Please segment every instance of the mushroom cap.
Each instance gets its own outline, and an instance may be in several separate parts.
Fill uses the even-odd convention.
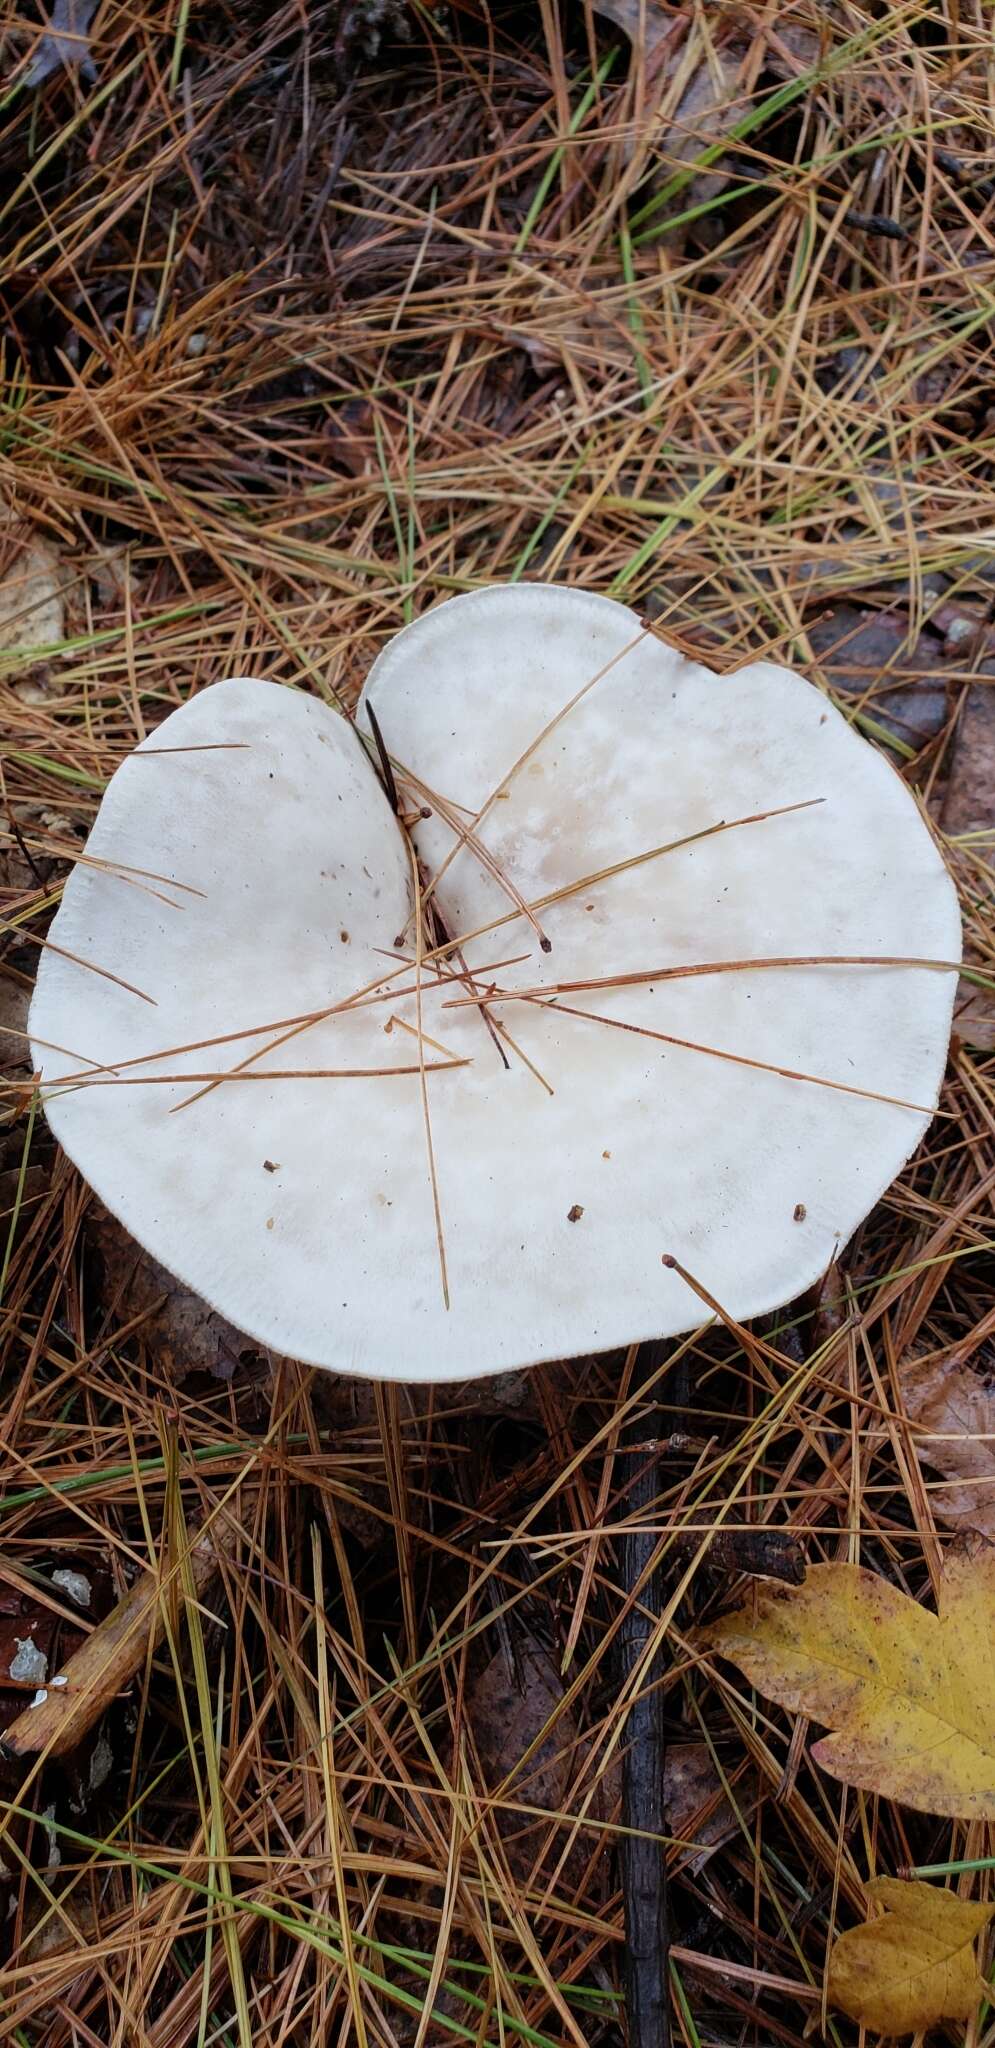
[[[416,969],[409,849],[357,734],[331,709],[288,688],[245,677],[213,686],[170,715],[113,776],[81,863],[70,876],[41,966],[29,1021],[50,1125],[104,1202],[157,1258],[255,1339],[316,1366],[400,1380],[463,1378],[684,1331],[709,1313],[681,1267],[729,1314],[742,1319],[780,1305],[816,1280],[907,1159],[931,1119],[945,1062],[956,974],[935,966],[831,962],[958,962],[961,931],[953,886],[909,790],[815,687],[767,661],[719,677],[665,645],[622,604],[558,586],[498,587],[444,603],[394,638],[371,670],[357,720],[373,705],[407,810],[431,809],[414,827],[424,886],[460,949]],[[415,992],[418,978],[438,1220],[429,1168]],[[510,1035],[502,1050],[472,994],[501,989],[487,1014]],[[189,1077],[225,1073],[252,1055],[247,1077],[215,1086]]]

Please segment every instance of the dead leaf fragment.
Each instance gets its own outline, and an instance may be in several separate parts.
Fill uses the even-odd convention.
[[[90,54],[89,28],[96,10],[96,0],[53,0],[50,9],[46,9],[48,25],[33,51],[24,81],[28,86],[37,87],[56,71],[78,67],[85,79],[92,81],[98,76]]]
[[[963,1357],[955,1353],[936,1358],[906,1359],[900,1369],[900,1385],[908,1419],[917,1426],[915,1444],[920,1461],[940,1472],[949,1483],[930,1492],[937,1519],[955,1527],[969,1527],[995,1540],[995,1377],[973,1369]]]
[[[746,44],[735,43],[716,53],[711,62],[702,61],[682,95],[670,126],[658,145],[664,160],[665,176],[677,165],[691,163],[707,148],[722,140],[742,112],[738,97],[740,69],[746,53]],[[703,203],[723,182],[722,173],[699,174],[692,185],[692,197],[685,193],[681,206]]]
[[[95,1910],[89,1901],[70,1898],[64,1901],[60,1899],[57,1912],[43,1903],[34,1906],[29,1916],[29,1925],[37,1919],[40,1923],[25,1941],[19,1952],[19,1962],[37,1963],[56,1955],[77,1950],[84,1955],[88,1944],[96,1938],[99,1930]],[[67,1992],[63,1989],[62,1996],[66,1998]]]
[[[995,1818],[995,1727],[991,1712],[991,1677],[995,1611],[995,1546],[973,1535],[954,1545],[947,1554],[936,1615],[875,1573],[846,1563],[815,1566],[797,1590],[758,1588],[747,1605],[699,1633],[701,1646],[735,1663],[760,1690],[786,1708],[808,1715],[834,1731],[813,1745],[812,1758],[836,1778],[924,1811],[959,1818]]]
[[[665,13],[658,0],[594,0],[595,12],[619,28],[639,48],[645,45],[651,53],[668,29],[672,28],[672,18]]]
[[[954,1038],[973,1050],[990,1051],[995,1050],[995,995],[988,989],[975,986],[963,976],[958,981],[952,1028]]]
[[[969,687],[958,718],[951,771],[942,814],[943,831],[953,836],[995,829],[995,679],[974,681]]]
[[[830,2002],[859,2023],[889,2036],[918,2032],[945,2019],[966,2020],[973,2014],[984,1987],[976,1962],[975,1942],[995,1912],[995,1903],[970,1902],[936,1886],[881,1877],[865,1885],[867,1896],[884,1909],[883,1916],[844,1933],[836,1942],[829,1959],[828,1992]]]
[[[682,167],[693,165],[706,151],[721,143],[742,113],[740,76],[755,29],[751,21],[749,36],[738,33],[718,48],[712,38],[698,50],[689,38],[698,33],[657,0],[594,0],[596,12],[624,32],[645,64],[647,77],[673,80],[673,88],[664,103],[654,145],[664,184]],[[727,173],[720,168],[700,170],[681,194],[680,211],[704,205],[721,189]]]
[[[527,1883],[541,1859],[550,1834],[550,1814],[574,1811],[589,1783],[583,1768],[588,1745],[566,1700],[565,1689],[554,1659],[537,1640],[528,1638],[516,1645],[516,1670],[512,1669],[503,1648],[488,1661],[467,1689],[466,1712],[484,1779],[491,1791],[503,1793],[495,1818],[511,1871],[519,1882]],[[596,1819],[608,1819],[621,1791],[617,1772],[612,1770],[599,1785],[590,1811]],[[574,1847],[568,1867],[573,1877],[581,1872],[590,1854],[590,1837],[585,1835]],[[541,1809],[543,1818],[534,1817],[521,1808]],[[557,1830],[557,1849],[565,1836]],[[581,1788],[571,1797],[572,1784]]]
[[[87,1215],[87,1239],[100,1258],[101,1293],[120,1321],[138,1326],[159,1370],[170,1380],[179,1384],[194,1372],[204,1371],[221,1380],[230,1380],[242,1356],[257,1349],[242,1333],[148,1254],[113,1216],[94,1200]]]
[[[581,1829],[569,1850],[562,1874],[569,1883],[582,1878],[592,1855],[591,1823],[609,1822],[618,1816],[621,1799],[621,1759],[615,1754],[602,1769],[599,1747],[593,1735],[582,1728],[567,1701],[564,1682],[555,1659],[533,1638],[517,1645],[516,1671],[511,1670],[504,1650],[499,1650],[471,1681],[466,1694],[466,1714],[486,1785],[502,1795],[494,1814],[510,1868],[519,1882],[527,1884],[544,1854],[560,1855],[572,1814],[583,1812],[589,1825]],[[668,1744],[665,1756],[664,1793],[668,1830],[682,1845],[682,1867],[698,1872],[717,1848],[740,1831],[741,1815],[755,1811],[758,1781],[751,1769],[740,1775],[734,1806],[705,1742]],[[564,1815],[550,1848],[550,1814]],[[533,1817],[528,1808],[541,1809],[542,1817]]]
[[[681,169],[689,169],[724,140],[742,113],[740,78],[748,47],[744,41],[735,41],[701,59],[673,111],[664,119],[654,144],[660,160],[659,180],[665,187]],[[674,210],[681,214],[708,204],[722,189],[729,175],[721,160],[696,171],[674,199]],[[686,226],[669,230],[663,238],[674,256],[684,239]],[[665,227],[666,215],[660,216],[660,226]]]
[[[27,1031],[27,1022],[30,999],[30,987],[17,982],[0,972],[0,1074],[6,1081],[21,1080],[30,1072],[30,1047]]]
[[[779,13],[778,17],[766,24],[766,46],[764,56],[764,67],[780,79],[795,79],[818,63],[821,45],[820,35],[813,29],[785,18]]]
[[[50,649],[62,642],[64,630],[64,600],[68,577],[57,548],[22,522],[12,520],[0,504],[0,652],[20,652],[30,655],[33,650]]]
[[[732,1774],[735,1780],[735,1804],[726,1789],[707,1743],[699,1742],[668,1745],[664,1757],[664,1802],[668,1830],[674,1838],[695,1845],[681,1851],[681,1866],[696,1874],[702,1869],[716,1849],[740,1833],[742,1825],[755,1815],[760,1780],[751,1768]]]

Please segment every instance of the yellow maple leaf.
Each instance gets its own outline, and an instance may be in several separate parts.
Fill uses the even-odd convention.
[[[995,1545],[974,1536],[954,1544],[946,1555],[937,1615],[865,1568],[837,1563],[812,1568],[801,1588],[760,1589],[744,1607],[698,1633],[699,1643],[735,1663],[757,1687],[784,1707],[805,1713],[834,1731],[813,1746],[812,1757],[834,1777],[925,1811],[957,1818],[995,1818]]]
[[[867,1897],[883,1907],[885,1915],[844,1933],[836,1942],[829,1958],[828,1989],[829,2001],[859,2023],[887,2035],[900,2035],[925,2029],[944,2019],[966,2020],[971,2016],[985,1987],[977,1968],[974,1943],[995,1912],[995,1903],[973,1903],[939,1887],[881,1877],[865,1885]]]

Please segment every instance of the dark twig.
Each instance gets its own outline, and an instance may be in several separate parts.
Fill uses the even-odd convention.
[[[38,866],[26,841],[12,807],[8,805],[8,815],[12,833],[23,858],[40,889],[47,889],[46,878]]]
[[[759,1528],[739,1530],[717,1529],[709,1542],[704,1561],[707,1565],[727,1572],[773,1579],[798,1586],[804,1582],[806,1568],[803,1547],[797,1539],[779,1529]],[[700,1550],[703,1539],[701,1534],[690,1531],[676,1537],[673,1546],[674,1559],[683,1563]]]
[[[619,1852],[625,1923],[625,1977],[629,2048],[670,2048],[669,1933],[666,1857],[659,1838],[666,1833],[664,1794],[665,1741],[657,1656],[652,1668],[643,1672],[638,1691],[628,1711],[623,1766],[622,1818],[624,1831]],[[620,1682],[625,1685],[644,1654],[654,1626],[652,1616],[660,1606],[659,1535],[635,1531],[621,1543],[621,1583],[626,1597],[635,1595],[619,1634]],[[658,1451],[659,1392],[654,1388],[646,1407],[641,1407],[623,1434],[620,1452],[625,1510],[630,1517],[649,1516],[661,1492]],[[651,1381],[666,1356],[663,1345],[643,1345],[636,1359],[634,1383]]]
[[[937,165],[957,180],[963,191],[976,194],[983,199],[991,198],[995,193],[995,181],[987,169],[976,169],[965,164],[951,152],[937,147],[934,152]]]
[[[376,715],[371,704],[367,701],[365,709],[376,747],[384,789],[395,816],[400,814],[400,804],[391,762]]]
[[[865,213],[852,209],[845,215],[845,224],[870,235],[892,240],[904,242],[908,239],[908,232],[899,221],[890,216],[876,213]]]

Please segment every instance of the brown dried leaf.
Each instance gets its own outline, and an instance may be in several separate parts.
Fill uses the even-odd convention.
[[[693,70],[675,109],[669,107],[653,144],[660,160],[660,176],[665,184],[680,166],[694,163],[704,151],[724,138],[742,111],[739,98],[741,68],[749,50],[749,39],[740,33],[717,49],[713,43]],[[687,27],[680,18],[654,0],[595,0],[595,10],[622,30],[645,59],[648,74],[676,76],[685,59]],[[681,194],[680,210],[705,203],[721,189],[726,175],[722,168],[710,167],[697,175]]]
[[[958,982],[952,1028],[953,1036],[963,1045],[974,1050],[989,1051],[995,1050],[995,994],[985,989],[978,988],[962,976]]]
[[[95,1909],[90,1901],[72,1897],[59,1902],[58,1912],[52,1912],[45,1904],[35,1905],[29,1917],[32,1923],[37,1919],[41,1923],[28,1937],[19,1952],[18,1962],[41,1962],[54,1956],[80,1950],[81,1960],[86,1961],[86,1947],[100,1932]],[[72,1985],[61,1990],[63,1999],[71,1997]]]
[[[466,1697],[466,1711],[485,1782],[492,1792],[503,1786],[502,1803],[497,1810],[496,1823],[512,1873],[520,1883],[530,1877],[552,1823],[515,1810],[520,1805],[555,1813],[567,1810],[567,1794],[578,1773],[578,1724],[571,1710],[564,1708],[564,1687],[553,1658],[533,1639],[518,1640],[516,1631],[516,1671],[503,1650],[497,1652],[470,1683]],[[618,1771],[602,1785],[590,1810],[593,1818],[606,1818],[619,1795]],[[584,1834],[580,1841],[581,1869],[590,1853],[591,1836]]]
[[[767,25],[767,38],[764,56],[764,68],[783,80],[792,79],[813,68],[819,59],[822,40],[816,29],[791,20],[779,11],[779,16]]]
[[[664,159],[664,177],[668,176],[677,165],[693,162],[704,149],[722,139],[742,112],[738,97],[740,67],[746,54],[746,45],[734,43],[715,53],[712,63],[703,60],[683,93],[669,128],[659,139],[658,146]],[[722,185],[724,173],[711,170],[698,176],[680,199],[682,207],[701,203]]]
[[[117,1220],[95,1200],[87,1214],[87,1237],[101,1259],[102,1295],[120,1323],[140,1322],[141,1337],[149,1345],[157,1367],[172,1381],[179,1383],[196,1371],[206,1372],[219,1379],[229,1380],[242,1356],[259,1348],[141,1248]]]
[[[467,1689],[466,1710],[486,1785],[493,1791],[503,1784],[508,1805],[498,1808],[497,1823],[512,1872],[521,1883],[529,1879],[551,1822],[515,1810],[516,1805],[540,1807],[550,1813],[579,1811],[590,1785],[591,1738],[580,1730],[573,1712],[563,1707],[564,1685],[554,1659],[532,1639],[519,1654],[517,1672],[513,1672],[503,1651],[497,1652]],[[701,1868],[715,1850],[738,1831],[739,1822],[706,1743],[682,1743],[669,1746],[665,1754],[664,1791],[668,1830],[672,1836],[695,1846],[684,1850],[681,1861],[694,1872]],[[608,1821],[617,1816],[621,1797],[621,1761],[616,1755],[607,1767],[586,1810],[591,1821]],[[565,1869],[567,1879],[580,1881],[596,1840],[585,1828],[570,1852]],[[756,1780],[751,1776],[737,1797],[741,1812],[755,1807]],[[522,1766],[520,1780],[515,1774],[534,1742],[539,1746]]]
[[[658,0],[594,0],[595,12],[618,27],[637,48],[645,47],[650,54],[654,52],[662,38],[673,28],[673,16],[666,12]]]
[[[876,721],[918,750],[940,731],[948,714],[937,637],[930,626],[910,642],[908,612],[897,606],[879,609],[846,599],[834,602],[810,629],[811,644],[833,689],[864,700],[873,687],[872,713]],[[888,686],[889,672],[895,667],[899,673],[893,687]]]
[[[736,1806],[731,1801],[706,1743],[681,1743],[667,1747],[664,1764],[664,1792],[667,1827],[673,1837],[698,1845],[682,1852],[682,1866],[697,1874],[716,1849],[739,1833],[741,1820],[755,1813],[758,1789],[757,1775],[748,1770],[735,1786]]]
[[[674,40],[675,14],[655,0],[594,0],[595,11],[626,34],[636,50],[644,50],[651,69],[667,36]],[[789,18],[784,13],[765,26],[764,68],[782,79],[795,78],[816,64],[820,52],[820,36],[815,28]],[[746,20],[746,31],[751,37],[758,31],[752,16]],[[733,19],[732,8],[726,10],[725,18]],[[736,26],[744,20],[741,12]]]
[[[831,2002],[860,2024],[888,2036],[919,2032],[945,2019],[966,2020],[972,2015],[985,1988],[978,1969],[974,1943],[995,1912],[995,1903],[971,1902],[938,1887],[881,1877],[866,1884],[867,1897],[883,1908],[883,1915],[840,1936],[829,1958],[828,1993]]]
[[[995,1373],[974,1369],[963,1356],[954,1353],[935,1358],[905,1359],[900,1369],[900,1384],[907,1416],[916,1427],[916,1449],[920,1460],[942,1474],[949,1484],[930,1490],[935,1512],[940,1520],[955,1527],[969,1527],[995,1540]]]
[[[0,972],[0,1077],[21,1080],[31,1071],[30,1050],[27,1035],[27,1022],[31,989]]]
[[[34,1965],[51,1991],[51,2001],[37,2008],[38,2019],[47,2026],[57,2020],[60,2005],[72,2010],[92,1967],[91,1948],[101,1931],[97,1910],[92,1901],[81,1896],[78,1888],[61,1894],[54,1908],[48,1904],[43,1894],[28,1900],[24,1916],[25,1938],[16,1953],[17,1966]]]
[[[942,814],[943,829],[950,835],[995,830],[995,683],[994,679],[970,684],[958,718],[952,766]]]

